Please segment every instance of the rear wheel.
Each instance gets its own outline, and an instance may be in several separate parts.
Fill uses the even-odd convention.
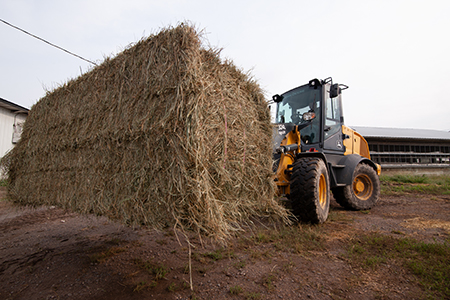
[[[300,221],[314,223],[322,223],[327,219],[329,210],[330,200],[329,178],[327,168],[323,160],[315,157],[306,157],[298,160],[294,164],[290,182],[290,197],[293,213],[298,217]]]
[[[378,200],[380,192],[380,182],[375,170],[367,164],[360,164],[354,169],[352,184],[344,187],[340,187],[332,189],[334,197],[339,204],[345,208],[353,210],[365,210],[370,209],[375,205]]]

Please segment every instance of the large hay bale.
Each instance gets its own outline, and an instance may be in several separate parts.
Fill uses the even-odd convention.
[[[271,178],[271,135],[270,114],[262,92],[257,83],[239,70],[230,62],[222,62],[217,51],[203,48],[199,34],[189,25],[182,24],[177,27],[164,29],[159,33],[141,41],[78,78],[70,81],[49,93],[32,107],[20,141],[5,160],[9,177],[9,192],[12,200],[20,204],[43,205],[54,205],[80,212],[102,215],[129,224],[143,224],[158,228],[179,225],[222,238],[239,228],[239,223],[254,215],[271,214],[286,217],[286,212],[273,198],[274,188]]]

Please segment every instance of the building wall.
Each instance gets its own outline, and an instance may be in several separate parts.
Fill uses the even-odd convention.
[[[15,128],[20,131],[22,125],[26,118],[26,114],[15,114],[5,109],[0,107],[0,158],[4,156],[9,150],[13,148],[14,144],[13,143],[13,139],[14,121],[17,123],[15,124],[20,126]]]
[[[396,174],[434,174],[439,175],[446,174],[450,174],[450,140],[433,140],[419,139],[371,138],[369,137],[365,139],[368,141],[372,160],[381,165],[383,174],[387,175]]]

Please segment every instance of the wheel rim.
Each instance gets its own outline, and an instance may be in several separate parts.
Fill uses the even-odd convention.
[[[325,207],[326,203],[327,195],[327,190],[326,179],[324,174],[322,174],[320,175],[319,184],[319,203],[321,207]]]
[[[373,184],[369,177],[367,175],[363,174],[358,174],[360,175],[356,176],[353,182],[353,190],[355,195],[361,200],[368,200],[372,194],[373,192]]]

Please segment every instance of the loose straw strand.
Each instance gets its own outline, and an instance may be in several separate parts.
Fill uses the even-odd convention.
[[[225,104],[223,104],[224,110],[225,128],[224,151],[224,163],[223,167],[224,169],[226,168],[227,150],[227,117]],[[224,100],[223,94],[222,93],[222,103]]]

